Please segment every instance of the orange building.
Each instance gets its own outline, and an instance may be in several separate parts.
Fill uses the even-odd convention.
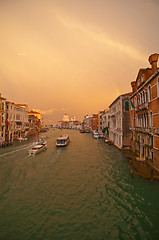
[[[38,131],[40,132],[43,122],[42,123],[43,118],[42,120],[42,114],[36,111],[32,110],[30,112],[29,110],[28,116],[29,114],[30,123],[31,123],[33,119],[30,117],[33,116],[36,118],[36,127],[35,132]]]
[[[131,83],[132,88],[133,92],[132,96],[130,97],[131,107],[131,117],[132,145],[132,149],[138,154],[140,158],[148,159],[155,163],[159,163],[159,68],[157,68],[157,63],[159,54],[154,54],[149,57],[149,61],[152,68],[140,69],[139,71],[136,80]]]
[[[90,114],[92,115],[87,115],[85,116],[83,121],[83,125],[85,129],[89,129],[90,131],[97,130],[98,130],[98,114]]]

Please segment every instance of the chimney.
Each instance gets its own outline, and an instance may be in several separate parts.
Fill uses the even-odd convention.
[[[132,82],[131,83],[133,94],[136,90],[136,82],[134,81]]]
[[[157,63],[159,54],[155,54],[157,53],[153,54],[150,56],[149,55],[149,59],[148,59],[150,64],[152,68],[152,74],[154,74],[156,72],[157,68]]]

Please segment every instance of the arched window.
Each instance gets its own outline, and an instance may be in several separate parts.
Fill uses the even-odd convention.
[[[143,103],[145,103],[145,92],[143,90]]]
[[[129,111],[129,101],[125,101],[125,111]]]
[[[150,113],[150,122],[149,126],[152,127],[153,125],[153,121],[152,110]]]
[[[149,97],[149,101],[151,101],[151,86],[149,84],[148,91]]]
[[[142,97],[142,92],[140,95],[140,104],[144,103],[143,102]]]
[[[146,88],[145,90],[145,102],[147,102],[148,101],[147,90]]]

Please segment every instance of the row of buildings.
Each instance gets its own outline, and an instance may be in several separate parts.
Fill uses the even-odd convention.
[[[2,97],[0,92],[0,146],[4,146],[10,143],[15,139],[27,137],[27,136],[38,133],[41,129],[43,125],[42,117],[41,113],[32,110],[30,111],[29,112],[28,105],[24,104],[16,104],[7,100],[6,98]]]
[[[135,81],[131,82],[132,92],[126,93],[119,96],[111,103],[108,110],[101,111],[97,114],[85,115],[83,122],[83,127],[89,129],[91,131],[96,130],[105,132],[106,136],[119,148],[129,148],[133,150],[139,157],[145,160],[148,159],[155,163],[159,163],[159,69],[157,65],[159,54],[154,54],[149,57],[150,68],[140,69],[138,73],[137,77]]]

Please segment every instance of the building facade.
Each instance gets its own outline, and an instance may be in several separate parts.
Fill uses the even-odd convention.
[[[132,96],[130,97],[131,105],[131,121],[132,143],[132,148],[141,158],[145,159],[149,159],[155,163],[159,163],[159,70],[157,67],[157,63],[159,54],[154,54],[149,57],[149,62],[152,68],[140,69],[137,76],[136,81],[132,82],[131,84],[133,92]]]
[[[39,133],[43,125],[43,118],[41,113],[34,110],[30,110],[28,113],[30,121],[31,119],[30,115],[31,116],[33,116],[37,119],[36,122],[36,128],[38,128],[38,131]]]
[[[109,137],[109,133],[110,121],[110,117],[109,110],[105,110],[102,116],[102,129],[105,130],[105,136],[108,137]]]
[[[17,139],[18,138],[27,136],[29,131],[28,113],[28,109],[27,105],[17,104],[7,101],[6,102],[6,111],[5,130],[5,141],[13,141],[13,139]]]
[[[0,145],[1,147],[4,141],[5,143],[5,122],[6,118],[5,113],[6,102],[6,98],[2,97],[0,92]]]
[[[109,107],[110,111],[110,122],[109,135],[109,139],[119,148],[127,147],[131,146],[131,141],[130,122],[130,113],[129,98],[132,93],[127,93],[117,97]]]
[[[91,115],[86,115],[84,118],[83,123],[84,129],[86,129],[90,131],[98,130],[98,114],[89,114]]]
[[[104,111],[100,111],[98,114],[98,132],[100,132],[101,133],[103,129],[103,118],[102,117],[104,113]]]

